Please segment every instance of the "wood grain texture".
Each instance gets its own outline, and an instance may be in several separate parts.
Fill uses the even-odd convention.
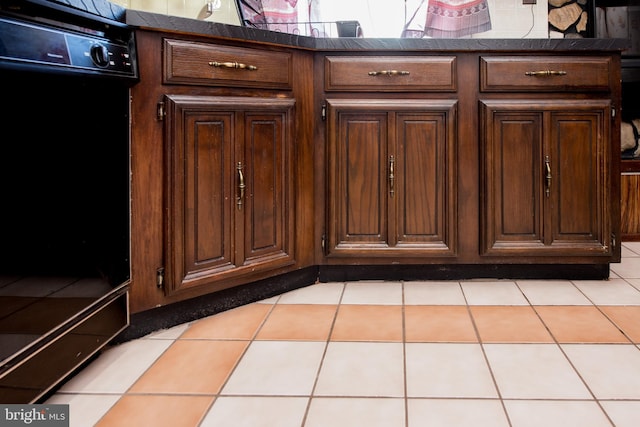
[[[640,241],[640,174],[623,174],[621,177],[621,231],[623,240],[632,241]]]

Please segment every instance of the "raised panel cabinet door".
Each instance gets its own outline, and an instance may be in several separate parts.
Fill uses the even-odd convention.
[[[513,100],[509,101],[482,101],[481,108],[482,188],[481,195],[482,213],[481,248],[484,255],[565,255],[570,256],[611,254],[609,197],[606,191],[611,166],[609,152],[611,110],[608,101],[532,100]]]
[[[393,232],[390,236],[391,245],[408,253],[424,251],[439,252],[452,254],[455,249],[456,212],[455,195],[455,104],[432,106],[433,111],[413,112],[398,112],[395,116],[396,142],[390,156],[394,162],[394,176],[390,191]]]
[[[482,112],[484,129],[482,146],[483,188],[481,199],[482,205],[482,245],[484,253],[512,253],[544,246],[544,220],[542,207],[543,185],[541,164],[543,145],[543,111],[521,111],[519,106],[492,104],[483,104]]]
[[[239,200],[236,206],[244,225],[243,239],[238,248],[238,261],[245,265],[261,263],[266,264],[278,264],[291,262],[293,253],[293,185],[292,176],[293,166],[289,129],[292,122],[292,109],[279,107],[271,111],[252,110],[244,112],[243,128],[244,142],[242,149],[242,155],[236,165],[240,167],[238,175],[242,174],[245,188],[238,190],[243,193],[244,200]]]
[[[370,99],[354,100],[332,99],[327,101],[328,113],[328,239],[326,251],[329,256],[363,257],[453,255],[455,251],[456,233],[455,158],[456,100],[410,100]]]
[[[388,132],[387,125],[388,117],[387,113],[345,109],[335,112],[334,120],[329,127],[335,129],[329,140],[329,205],[330,214],[329,235],[330,246],[335,250],[357,251],[378,247],[388,247],[387,191],[387,179],[388,175],[387,154]]]
[[[548,183],[550,195],[547,199],[552,217],[547,243],[555,247],[573,250],[607,254],[612,251],[609,244],[610,234],[609,206],[611,202],[607,191],[609,171],[611,167],[607,146],[609,139],[611,115],[609,101],[586,105],[582,103],[567,107],[561,111],[550,112],[549,156],[551,175]]]
[[[165,287],[167,294],[198,286],[208,285],[233,277],[293,263],[293,214],[288,210],[293,206],[291,129],[294,101],[289,99],[171,95],[166,97],[167,171],[166,186]]]
[[[202,97],[166,96],[167,116],[165,120],[167,139],[166,161],[167,167],[166,203],[165,270],[166,291],[170,293],[202,283],[206,276],[214,273],[233,269],[236,263],[234,254],[235,226],[234,205],[230,202],[233,194],[233,153],[236,136],[236,112],[231,109],[225,110],[213,99]]]

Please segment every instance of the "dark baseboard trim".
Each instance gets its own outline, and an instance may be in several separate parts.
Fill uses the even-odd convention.
[[[609,278],[609,264],[577,264],[541,265],[505,264],[457,265],[453,264],[445,265],[428,264],[430,265],[358,265],[320,266],[319,277],[320,282],[338,281],[369,280],[459,280],[482,279],[547,279],[602,280]]]

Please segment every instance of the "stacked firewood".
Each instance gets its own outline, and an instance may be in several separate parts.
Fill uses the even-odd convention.
[[[589,28],[590,26],[588,8],[589,4],[587,0],[548,0],[549,10],[548,18],[549,22],[549,28],[550,32],[562,33],[565,38],[577,38],[588,37]]]

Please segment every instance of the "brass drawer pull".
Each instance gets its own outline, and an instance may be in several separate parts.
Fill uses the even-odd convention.
[[[542,71],[529,71],[525,72],[525,75],[535,77],[539,77],[558,76],[563,76],[567,74],[567,72],[565,71],[561,71],[546,70]]]
[[[245,69],[251,71],[257,70],[257,67],[253,65],[249,65],[241,63],[235,62],[222,62],[212,61],[208,63],[210,66],[222,68],[243,69]]]
[[[408,71],[388,70],[384,70],[382,71],[370,71],[367,75],[374,76],[382,75],[391,76],[397,76],[408,75],[411,73]]]

